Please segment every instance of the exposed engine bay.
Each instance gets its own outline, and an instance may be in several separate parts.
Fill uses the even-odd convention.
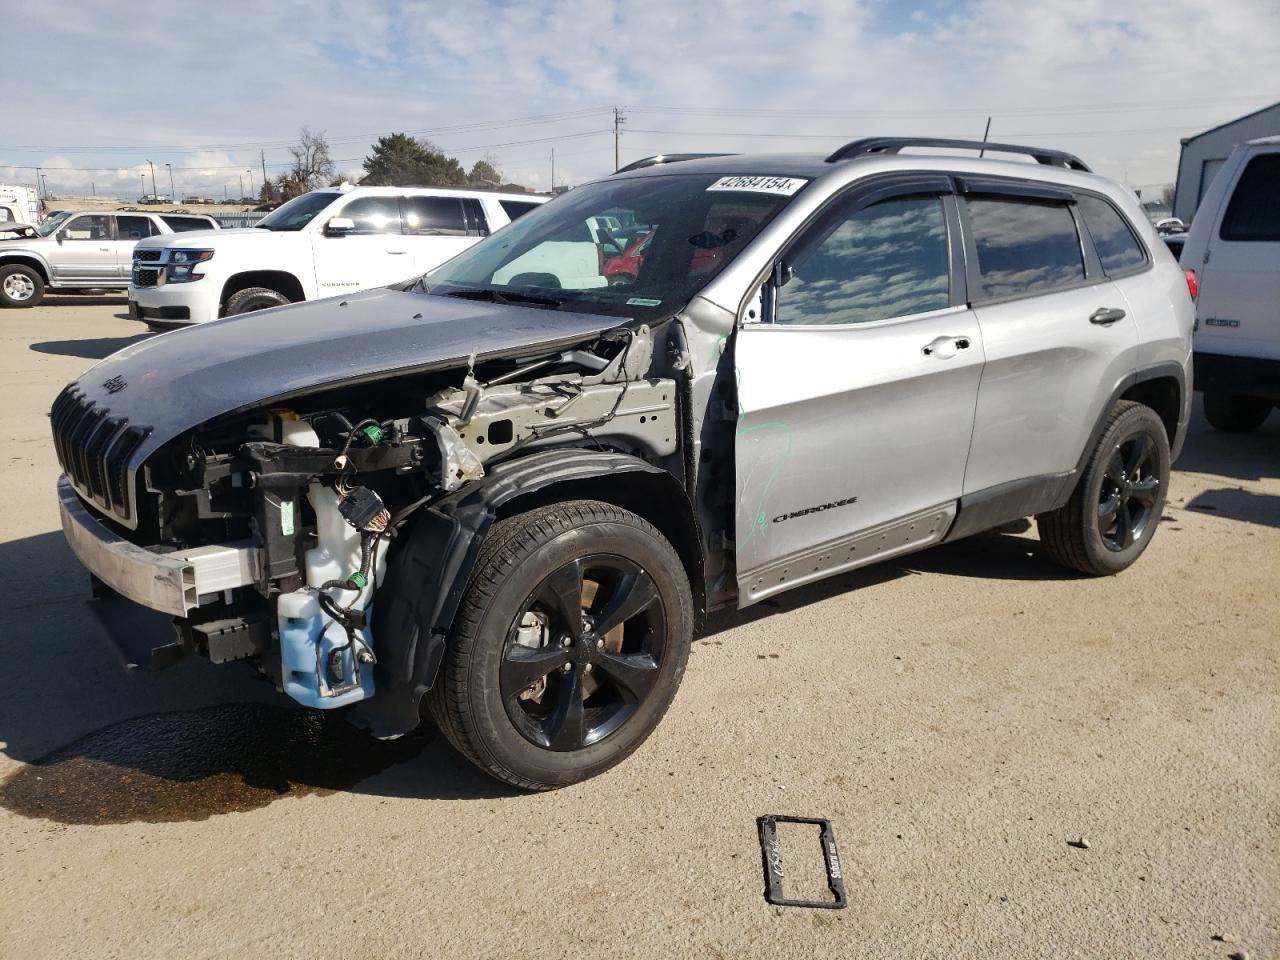
[[[136,530],[133,539],[177,552],[199,545],[254,542],[257,552],[252,584],[199,597],[198,605],[178,621],[174,655],[196,653],[218,662],[247,659],[300,704],[318,708],[346,706],[376,696],[375,671],[381,651],[372,613],[376,595],[386,576],[389,549],[424,509],[476,484],[505,463],[550,448],[568,447],[605,454],[622,454],[680,477],[683,460],[677,383],[653,375],[654,332],[644,325],[618,327],[570,349],[469,363],[463,368],[330,389],[271,409],[242,412],[218,419],[175,438],[146,462],[138,515],[156,528]],[[537,624],[521,626],[520,643],[536,643]]]

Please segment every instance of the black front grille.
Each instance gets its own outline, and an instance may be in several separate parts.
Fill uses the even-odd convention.
[[[124,418],[112,417],[109,410],[85,399],[76,385],[72,383],[58,396],[50,413],[56,454],[63,470],[81,494],[121,520],[130,521],[133,514],[128,467],[129,460],[150,433],[152,428],[128,424]]]
[[[133,271],[133,282],[135,286],[142,287],[153,287],[157,285],[157,281],[159,270],[154,268],[144,268],[136,267]]]
[[[139,249],[135,247],[134,254],[134,259],[146,262],[152,262],[160,260],[163,252],[162,250]]]

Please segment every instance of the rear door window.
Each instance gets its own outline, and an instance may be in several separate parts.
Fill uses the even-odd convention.
[[[1256,156],[1248,162],[1234,190],[1220,229],[1220,239],[1228,241],[1251,242],[1280,242],[1280,152]]]
[[[500,205],[509,218],[513,221],[534,209],[541,204],[525,201],[499,200]]]
[[[402,198],[404,212],[405,232],[412,235],[467,236],[467,225],[461,200],[455,197],[411,196]]]
[[[1083,255],[1074,219],[1066,203],[1035,202],[1022,200],[972,197],[966,200],[969,221],[977,252],[979,279],[978,298],[998,298],[1048,292],[1084,281],[1086,276]]]
[[[200,217],[162,215],[161,218],[168,227],[176,233],[203,230],[214,229],[215,225],[210,221]]]
[[[1103,268],[1109,276],[1141,266],[1146,262],[1146,257],[1140,244],[1122,215],[1108,202],[1100,198],[1087,195],[1079,195],[1077,199],[1078,209],[1083,218]]]
[[[153,224],[149,217],[141,216],[122,216],[116,217],[117,239],[124,241],[144,239],[153,235]],[[160,233],[157,229],[154,233]]]

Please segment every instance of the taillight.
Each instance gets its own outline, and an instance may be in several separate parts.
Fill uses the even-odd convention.
[[[1197,299],[1198,293],[1198,283],[1196,275],[1193,270],[1188,269],[1184,271],[1187,285],[1190,295],[1193,300]]]

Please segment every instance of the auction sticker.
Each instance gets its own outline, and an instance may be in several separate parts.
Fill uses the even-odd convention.
[[[730,191],[764,193],[788,196],[793,195],[809,181],[803,178],[768,176],[729,176],[720,179],[706,189],[710,191]]]

